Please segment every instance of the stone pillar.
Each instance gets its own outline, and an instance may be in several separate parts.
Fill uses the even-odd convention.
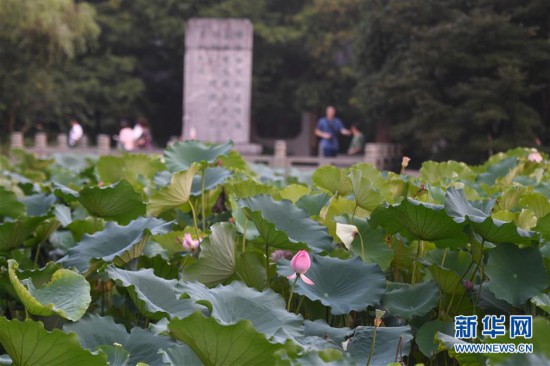
[[[58,149],[64,150],[67,149],[68,145],[67,135],[63,133],[57,135],[57,145]]]
[[[89,140],[87,135],[85,134],[84,134],[81,139],[77,146],[80,147],[84,148],[88,148],[89,146]]]
[[[46,133],[42,132],[38,132],[35,136],[35,148],[39,150],[43,150],[47,148],[47,137]]]
[[[13,132],[11,135],[11,147],[12,149],[17,148],[24,148],[23,132]]]
[[[274,161],[273,159],[274,167],[279,168],[286,168],[287,166],[287,144],[285,140],[276,140],[275,142]]]
[[[384,169],[384,154],[383,156],[384,145],[377,143],[367,143],[365,146],[365,162],[369,163],[373,165],[380,170]]]
[[[109,135],[103,134],[99,134],[97,138],[97,145],[98,153],[101,155],[105,155],[110,153],[111,151],[111,140]]]

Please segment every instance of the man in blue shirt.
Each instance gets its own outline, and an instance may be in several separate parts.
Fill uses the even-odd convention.
[[[323,140],[321,140],[321,146],[324,157],[336,157],[339,150],[338,134],[346,135],[350,135],[351,131],[345,128],[340,119],[335,117],[336,111],[333,106],[328,106],[326,110],[326,117],[320,118],[314,133]]]

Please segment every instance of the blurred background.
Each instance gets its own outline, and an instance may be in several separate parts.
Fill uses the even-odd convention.
[[[156,146],[163,146],[170,137],[181,135],[184,37],[186,21],[193,17],[249,18],[254,26],[254,44],[251,124],[256,136],[286,139],[299,135],[303,112],[322,117],[326,105],[335,105],[346,126],[356,122],[362,126],[368,141],[402,143],[405,152],[417,161],[424,159],[457,159],[472,163],[485,160],[490,153],[518,146],[535,146],[544,151],[550,142],[550,0],[223,0],[0,0],[0,138],[6,142],[11,131],[21,131],[29,135],[38,128],[53,134],[68,131],[71,118],[78,119],[92,139],[99,133],[116,134],[121,120],[148,119]]]

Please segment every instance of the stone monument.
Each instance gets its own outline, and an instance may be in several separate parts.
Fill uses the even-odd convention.
[[[251,97],[253,29],[252,23],[246,19],[195,18],[189,21],[186,28],[185,47],[183,137],[187,139],[197,139],[203,141],[222,143],[230,139],[234,141],[237,149],[246,153],[258,153],[261,146],[250,143],[250,111]]]

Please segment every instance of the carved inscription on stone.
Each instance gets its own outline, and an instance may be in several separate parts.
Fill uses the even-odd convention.
[[[248,143],[250,132],[250,107],[252,72],[252,25],[250,21],[241,19],[191,19],[188,24],[186,32],[184,107],[183,129],[185,138],[189,138],[193,130],[199,140],[215,142],[224,142],[231,139],[237,143]]]

